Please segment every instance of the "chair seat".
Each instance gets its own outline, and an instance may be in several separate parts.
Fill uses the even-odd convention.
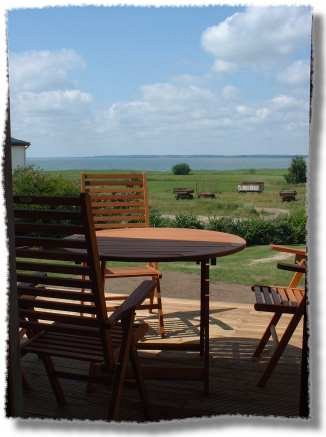
[[[116,267],[105,268],[105,270],[104,274],[105,278],[111,278],[132,277],[137,277],[148,276],[152,277],[155,276],[159,278],[161,278],[161,272],[153,267],[151,266],[143,266],[141,267],[130,267],[114,268]]]
[[[21,346],[22,355],[29,352],[36,353],[46,353],[51,356],[61,357],[91,362],[104,362],[103,349],[100,338],[95,336],[70,334],[54,331],[43,331],[34,337]],[[113,349],[118,349],[121,345],[123,334],[122,328],[119,324],[110,329]],[[148,329],[148,325],[143,322],[133,325],[133,330],[134,340],[136,341],[143,337]]]
[[[304,289],[302,288],[283,287],[277,286],[269,286],[255,285],[251,287],[255,294],[256,300],[254,307],[257,311],[278,312],[294,314],[295,313],[304,296]]]

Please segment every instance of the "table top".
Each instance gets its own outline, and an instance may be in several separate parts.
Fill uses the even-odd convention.
[[[171,261],[194,260],[213,259],[217,257],[225,256],[243,250],[246,245],[246,241],[240,237],[236,235],[213,231],[194,229],[172,228],[157,228],[145,227],[143,228],[134,228],[112,229],[97,231],[96,234],[100,258],[107,261],[111,260],[122,261]]]

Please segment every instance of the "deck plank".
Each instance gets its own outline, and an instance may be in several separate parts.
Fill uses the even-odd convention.
[[[167,420],[229,414],[294,417],[298,417],[301,348],[301,327],[298,328],[266,387],[261,389],[256,385],[271,353],[271,344],[268,344],[260,362],[254,362],[251,357],[258,341],[272,314],[256,313],[251,304],[239,304],[214,301],[211,305],[210,320],[210,341],[211,363],[210,369],[211,393],[209,397],[203,396],[203,387],[201,381],[147,380],[146,384],[151,405],[152,420]],[[86,396],[85,382],[63,380],[62,384],[67,400],[67,405],[64,409],[58,410],[41,362],[38,358],[28,354],[23,360],[23,366],[28,380],[34,389],[24,392],[25,416],[30,417],[105,420],[110,393],[110,388],[99,384],[94,391]],[[198,301],[193,300],[164,298],[165,323],[167,334],[167,341],[175,341],[174,335],[178,336],[180,342],[191,342],[197,339],[199,324],[199,316]],[[168,351],[140,351],[141,363],[154,366],[164,362],[164,366],[189,365],[200,364],[198,353],[194,352]],[[121,419],[129,421],[142,420],[142,410],[134,384],[131,380],[126,386],[121,405]],[[145,342],[161,341],[158,329],[156,314],[149,314],[145,311],[139,311],[136,316],[147,320],[151,327]],[[65,359],[55,359],[55,363],[65,370],[74,368],[78,372],[87,371],[87,364]],[[280,322],[278,330],[282,331],[290,318],[286,315]]]

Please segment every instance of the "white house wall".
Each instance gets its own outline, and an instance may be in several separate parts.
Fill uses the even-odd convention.
[[[13,146],[11,147],[12,157],[12,168],[13,170],[19,166],[25,166],[26,161],[25,156],[25,147],[23,146]]]

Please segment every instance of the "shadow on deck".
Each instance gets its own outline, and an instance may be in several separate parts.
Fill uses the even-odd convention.
[[[210,396],[203,395],[203,385],[201,381],[173,380],[145,380],[150,401],[152,420],[169,420],[196,417],[240,414],[244,415],[298,417],[300,379],[301,341],[301,329],[297,330],[266,387],[261,389],[255,385],[267,362],[271,348],[270,343],[260,362],[255,362],[251,358],[259,338],[271,315],[255,312],[250,305],[221,303],[215,302],[211,307],[210,333],[210,350],[211,354],[210,373]],[[62,384],[68,404],[62,409],[58,409],[41,361],[33,355],[26,355],[22,362],[27,378],[32,388],[24,391],[25,417],[55,418],[105,420],[110,396],[110,387],[97,385],[94,391],[86,395],[86,383],[62,379]],[[165,306],[165,323],[168,333],[166,341],[176,335],[183,342],[193,342],[198,335],[199,317],[198,302],[169,300]],[[172,366],[187,366],[201,363],[197,352],[163,351],[140,351],[141,364]],[[131,379],[125,386],[121,407],[121,421],[142,421],[142,410],[134,383]],[[157,334],[157,315],[143,314],[144,318],[150,323],[151,328],[145,342],[154,342],[161,339]],[[57,366],[87,372],[87,363],[80,363],[72,360],[54,359]],[[288,319],[285,318],[284,327]]]

